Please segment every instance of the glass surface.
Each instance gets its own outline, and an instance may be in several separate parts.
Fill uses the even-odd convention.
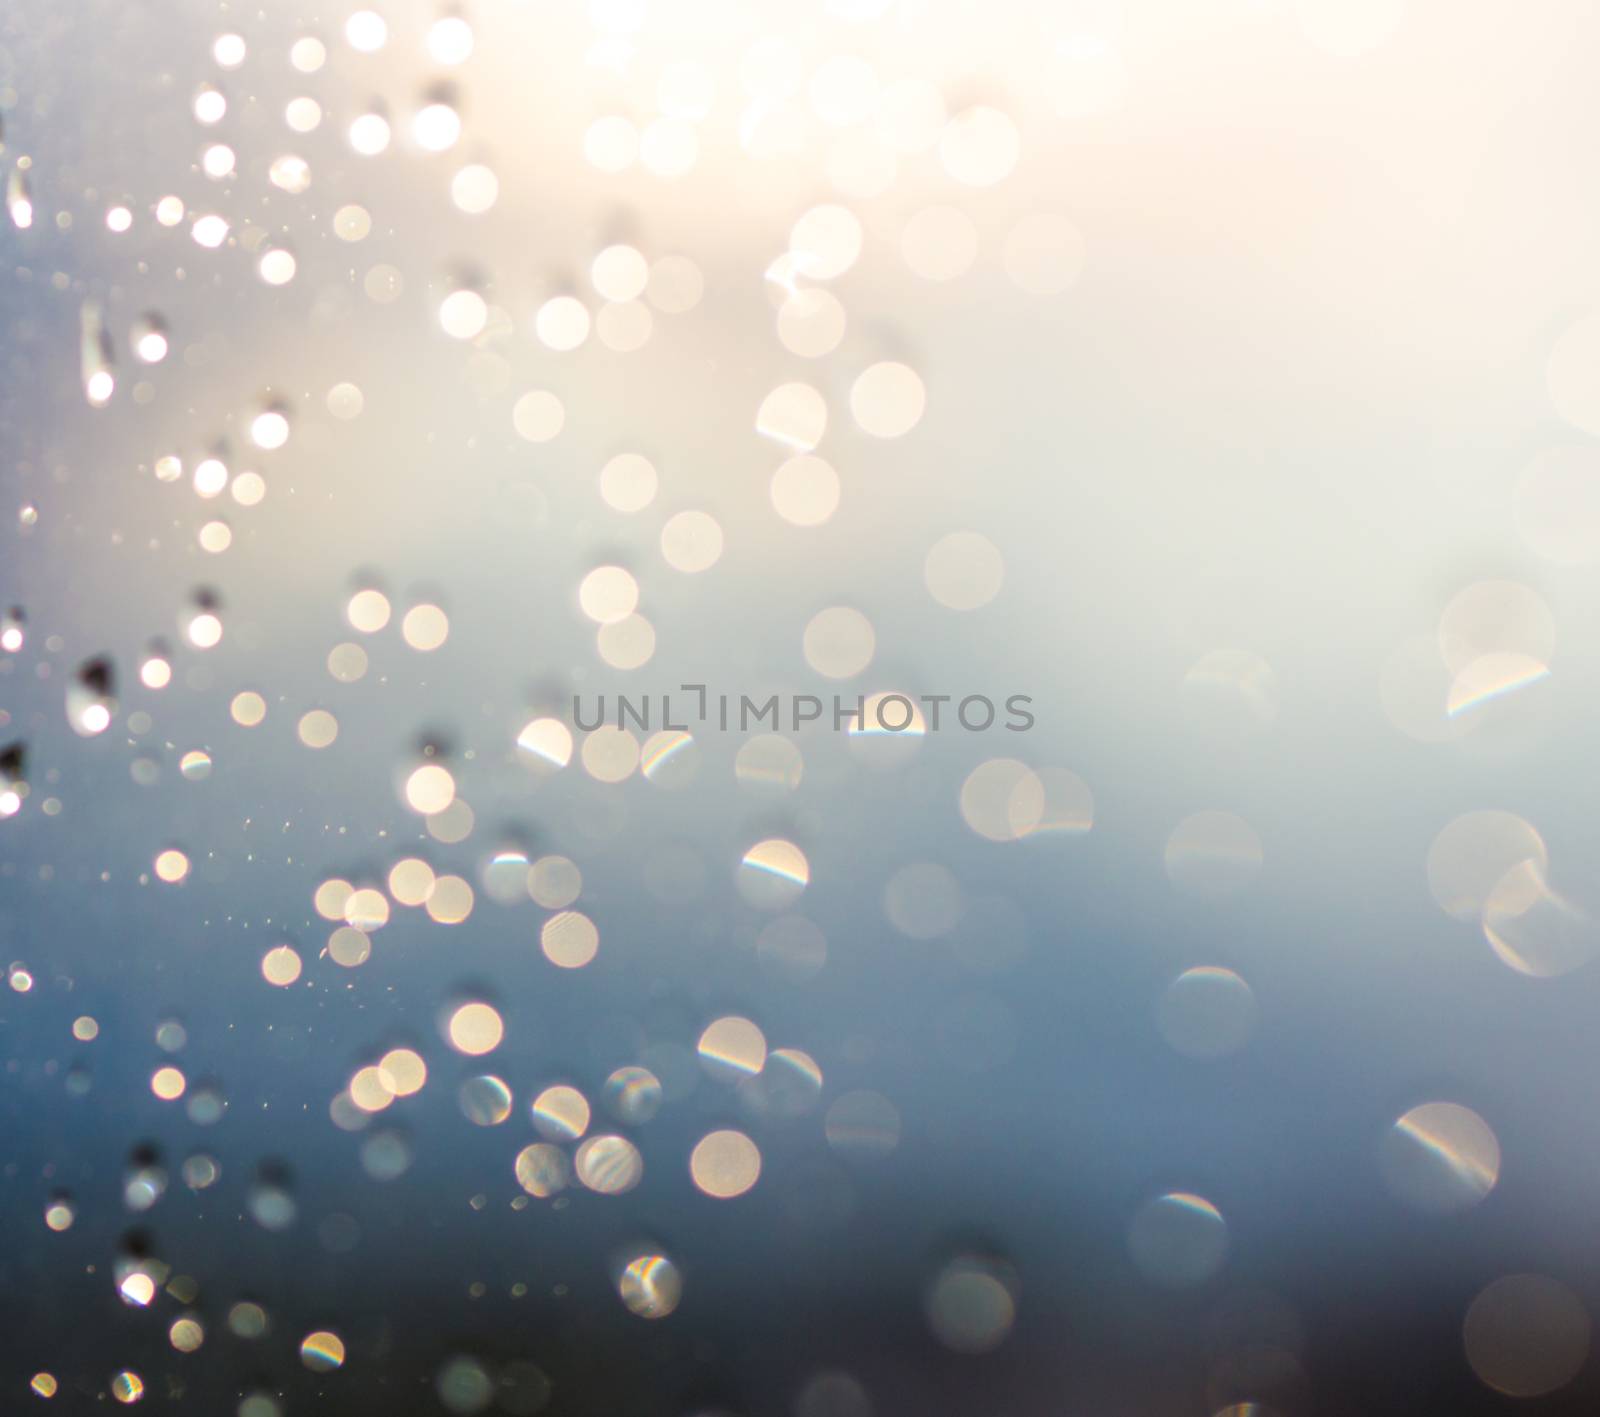
[[[1600,677],[1600,188],[1594,180],[1600,14],[1577,0],[1522,6],[1394,0],[813,0],[388,3],[368,9],[10,0],[0,23],[0,1386],[0,1412],[149,1410],[242,1417],[435,1413],[832,1417],[1217,1414],[1592,1412],[1600,1401],[1596,1058],[1600,821],[1589,788]]]

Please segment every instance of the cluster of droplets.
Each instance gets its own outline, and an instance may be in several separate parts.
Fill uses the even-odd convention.
[[[779,345],[798,361],[842,360],[854,431],[883,444],[913,435],[929,413],[928,384],[908,362],[858,345],[842,292],[848,274],[879,254],[849,202],[882,195],[904,158],[932,153],[955,192],[904,221],[895,248],[913,276],[942,285],[974,269],[981,238],[964,196],[1001,185],[1024,159],[1017,120],[987,104],[950,111],[939,87],[918,78],[885,79],[857,55],[835,55],[807,72],[794,45],[763,39],[741,61],[738,142],[756,160],[797,152],[811,124],[832,135],[826,172],[839,198],[801,211],[765,275]],[[1401,647],[1383,673],[1381,702],[1396,727],[1425,743],[1511,731],[1551,677],[1555,621],[1534,589],[1495,580],[1467,587],[1446,606],[1437,632]],[[1559,976],[1592,959],[1599,941],[1588,913],[1551,885],[1549,855],[1536,829],[1510,812],[1479,810],[1448,824],[1427,854],[1426,881],[1444,913],[1481,931],[1500,960],[1527,976]],[[573,354],[593,335],[615,352],[642,347],[658,313],[685,313],[701,301],[705,278],[691,258],[614,242],[593,254],[587,291],[555,290],[525,313],[534,340],[549,355]],[[1485,1288],[1466,1316],[1467,1357],[1487,1383],[1520,1396],[1568,1381],[1586,1351],[1588,1322],[1578,1298],[1556,1281],[1516,1274]],[[1393,1194],[1424,1212],[1462,1212],[1486,1198],[1499,1178],[1499,1143],[1483,1118],[1454,1101],[1413,1105],[1386,1131],[1378,1163]],[[790,527],[821,528],[840,511],[846,454],[818,376],[777,384],[755,409],[754,432],[782,451],[767,483],[773,510]],[[536,1140],[515,1153],[513,1175],[527,1196],[548,1199],[572,1185],[616,1195],[640,1183],[643,1154],[622,1132],[592,1131],[591,1100],[571,1082],[551,1081],[526,1099]],[[701,131],[721,97],[705,66],[684,62],[661,71],[648,120],[603,115],[582,135],[583,154],[599,172],[686,178],[700,161]],[[1094,825],[1094,796],[1072,771],[991,757],[964,777],[955,807],[963,824],[988,844],[1083,836]],[[364,964],[394,905],[455,925],[473,912],[474,884],[408,854],[380,880],[325,879],[314,893],[317,914],[334,926],[322,954],[345,969]],[[1517,527],[1532,551],[1559,566],[1600,557],[1600,469],[1585,446],[1540,455],[1518,486]],[[534,717],[514,740],[521,758],[542,773],[579,761],[595,782],[676,781],[694,761],[692,733],[600,727],[578,740],[558,715]],[[730,1015],[709,1023],[695,1046],[701,1068],[759,1117],[796,1115],[818,1105],[822,1070],[800,1049],[772,1049],[751,1020]],[[1229,1234],[1220,1209],[1197,1192],[1152,1194],[1130,1217],[1125,1246],[1139,1272],[1164,1288],[1203,1286],[1225,1265]],[[1219,965],[1191,965],[1168,983],[1153,1013],[1158,1034],[1186,1060],[1222,1060],[1247,1048],[1256,1025],[1256,996],[1238,973]],[[549,912],[537,936],[551,965],[579,969],[597,958],[600,930],[577,904],[583,877],[571,860],[504,849],[483,864],[478,887],[498,900],[525,897]],[[942,1264],[923,1295],[928,1325],[949,1349],[975,1354],[999,1345],[1015,1320],[1021,1284],[1004,1257],[973,1251]],[[1261,838],[1238,813],[1207,808],[1184,817],[1166,839],[1163,866],[1178,892],[1213,902],[1240,896],[1263,869]],[[1179,693],[1187,715],[1252,734],[1277,717],[1277,681],[1259,655],[1230,648],[1206,654],[1189,669]],[[633,571],[608,562],[588,569],[575,592],[606,666],[631,671],[651,661],[656,639]],[[1085,269],[1085,240],[1068,217],[1044,211],[1017,220],[1003,241],[1000,264],[1019,290],[1044,298],[1070,290]],[[411,108],[404,130],[425,155],[460,146],[463,109],[451,75],[475,50],[468,21],[444,15],[426,31],[425,50],[440,72]],[[1005,557],[984,534],[958,530],[927,547],[923,583],[936,604],[957,614],[982,610],[1002,593]],[[430,1069],[416,1046],[397,1043],[356,1069],[329,1106],[335,1125],[355,1133],[425,1089]],[[946,867],[920,862],[897,871],[883,891],[884,917],[907,939],[940,939],[961,921],[962,890]],[[475,822],[442,749],[428,742],[400,772],[399,799],[441,845],[465,841]],[[287,240],[162,196],[153,217],[208,251],[246,244],[266,285],[290,283],[298,266]],[[813,614],[798,638],[805,664],[828,679],[854,680],[875,662],[878,635],[859,609],[836,605]],[[792,840],[755,840],[734,868],[740,895],[756,909],[787,911],[812,882],[809,858]],[[721,1127],[697,1141],[686,1164],[702,1195],[731,1200],[758,1184],[763,1157],[747,1132]],[[1569,424],[1596,433],[1592,317],[1564,335],[1550,361],[1551,399]],[[888,1099],[866,1092],[843,1095],[827,1113],[826,1138],[838,1151],[883,1154],[897,1143],[901,1120]],[[670,1315],[684,1292],[677,1265],[653,1250],[626,1257],[614,1276],[622,1302],[642,1318]],[[714,568],[724,553],[723,526],[708,510],[690,508],[665,521],[659,545],[667,566],[689,576]],[[119,713],[115,665],[102,656],[82,663],[66,691],[66,720],[83,737],[103,735]],[[118,392],[106,312],[92,300],[80,308],[80,370],[86,402],[103,408]],[[511,318],[465,277],[438,300],[434,317],[446,337],[473,344]],[[630,516],[654,504],[659,472],[644,454],[626,452],[598,470],[598,494],[609,509]],[[633,1064],[604,1079],[601,1103],[620,1127],[642,1127],[664,1102],[662,1080]],[[441,1034],[457,1055],[483,1059],[500,1047],[506,1025],[495,1006],[475,998],[447,1009]],[[124,1257],[113,1273],[122,1302],[145,1309],[162,1293],[193,1306],[196,1287],[150,1257]],[[638,6],[597,4],[590,64],[621,69],[638,50]],[[1121,66],[1104,47],[1077,41],[1057,49],[1096,109],[1116,104]],[[195,495],[257,505],[267,485],[256,471],[232,471],[222,446],[194,464]],[[1299,6],[1312,42],[1338,55],[1380,44],[1387,28],[1341,19],[1333,5]],[[740,751],[740,780],[799,786],[800,749],[775,733]],[[510,1083],[486,1072],[460,1083],[459,1111],[474,1126],[506,1125],[517,1103]],[[512,403],[511,427],[531,445],[555,441],[568,412],[555,392],[536,387]],[[151,1072],[149,1091],[204,1126],[226,1103],[166,1062]],[[809,922],[784,914],[762,931],[771,955],[816,968],[826,948]],[[178,612],[179,641],[196,651],[216,647],[224,634],[217,593],[202,588]],[[501,183],[490,167],[472,162],[449,179],[454,207],[476,217],[496,207]],[[266,454],[285,447],[294,424],[291,405],[271,396],[243,420],[250,445]],[[352,117],[344,132],[354,154],[376,158],[394,145],[391,111],[379,104]],[[268,1165],[251,1191],[250,1212],[267,1229],[283,1228],[295,1209],[284,1178]],[[133,1212],[157,1205],[169,1181],[156,1152],[131,1157],[123,1197]],[[376,1181],[403,1174],[411,1151],[399,1128],[365,1136],[361,1164]],[[451,1410],[470,1411],[492,1380],[474,1359],[441,1370],[437,1390]],[[428,654],[446,644],[450,619],[438,604],[418,603],[400,621],[407,647]],[[161,313],[142,311],[128,326],[128,350],[143,365],[165,361],[174,337]],[[346,17],[341,37],[355,55],[377,55],[392,40],[384,17],[367,9]],[[16,814],[28,796],[24,746],[0,749],[0,817]],[[347,621],[364,638],[389,625],[389,599],[370,586],[350,597]],[[29,160],[19,157],[7,173],[7,213],[18,231],[34,224]],[[204,83],[190,97],[194,122],[212,135],[231,112],[225,83]],[[158,692],[174,679],[174,650],[154,637],[137,665],[140,686]],[[260,957],[262,978],[283,989],[302,979],[302,954],[284,941]],[[309,162],[287,151],[268,165],[271,186],[296,197],[314,185]],[[318,1329],[299,1345],[306,1367],[324,1373],[345,1363],[344,1340]],[[295,722],[305,748],[333,747],[339,724],[329,709],[309,708]],[[1532,1325],[1553,1334],[1543,1366],[1506,1360],[1507,1341]],[[366,674],[369,652],[350,640],[328,652],[328,674],[346,684]],[[220,185],[238,177],[236,151],[220,139],[201,148],[200,171]],[[194,867],[185,850],[163,845],[151,858],[156,879],[178,886]],[[241,688],[229,703],[234,724],[253,729],[269,715],[263,694]],[[305,35],[289,51],[296,74],[315,75],[328,59],[324,41]],[[187,1309],[169,1327],[173,1349],[191,1353],[205,1340],[202,1321]],[[331,223],[341,241],[359,242],[372,228],[365,208],[345,205]],[[291,133],[315,132],[324,106],[299,95],[283,111]],[[216,1161],[198,1153],[182,1163],[184,1184],[202,1190],[218,1177]],[[247,62],[245,39],[229,33],[211,51],[224,74]],[[0,619],[0,651],[23,652],[25,617],[14,609]],[[360,415],[362,391],[341,383],[326,396],[336,418]],[[260,1306],[239,1302],[228,1323],[242,1337],[266,1330]],[[374,266],[363,285],[372,300],[393,299],[400,273]],[[816,1402],[848,1411],[853,1379],[831,1374]],[[116,1402],[139,1402],[145,1380],[125,1369],[108,1386]],[[50,1231],[70,1230],[77,1208],[62,1194],[44,1212]],[[205,552],[226,551],[233,531],[213,520],[198,533]],[[118,202],[104,213],[111,234],[130,230],[134,208]],[[178,483],[185,464],[173,453],[155,461],[157,479]],[[184,776],[203,779],[211,757],[200,749],[184,758]],[[880,19],[883,5],[843,5],[853,20]],[[927,725],[916,708],[897,733],[920,739]],[[273,1398],[254,1395],[246,1417],[277,1412]],[[34,976],[14,964],[9,987],[27,993]],[[32,1390],[53,1397],[58,1381],[41,1371]],[[99,1029],[85,1016],[73,1036],[90,1043]]]

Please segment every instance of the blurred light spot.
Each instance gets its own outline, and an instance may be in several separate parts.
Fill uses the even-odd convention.
[[[225,97],[219,90],[208,84],[201,87],[193,100],[192,111],[196,121],[206,125],[212,125],[220,121],[227,111],[227,102]]]
[[[280,987],[286,987],[296,982],[301,975],[302,963],[298,952],[288,944],[281,944],[269,950],[262,956],[261,971],[264,979],[270,984]]]
[[[460,16],[448,15],[435,20],[427,32],[426,45],[430,56],[438,63],[448,66],[457,66],[471,56],[474,46],[474,37],[470,25]]]
[[[358,154],[364,156],[375,156],[384,152],[389,146],[391,135],[390,125],[384,116],[374,111],[359,116],[349,125],[348,138],[351,147]]]
[[[662,1083],[649,1069],[638,1065],[625,1065],[614,1070],[607,1078],[603,1088],[603,1098],[608,1109],[617,1120],[628,1125],[641,1125],[654,1118],[662,1103],[665,1094]]]
[[[367,672],[369,661],[366,651],[359,645],[352,642],[343,642],[330,650],[325,663],[330,676],[342,683],[357,683]]]
[[[595,256],[590,268],[591,280],[597,292],[607,301],[624,302],[635,300],[645,293],[649,277],[649,265],[642,253],[632,246],[617,244],[606,247]]]
[[[1016,1317],[1015,1281],[1008,1267],[981,1257],[968,1255],[955,1258],[942,1268],[930,1286],[925,1299],[925,1308],[932,1331],[942,1344],[953,1351],[967,1354],[986,1353],[997,1347],[1010,1332]]]
[[[364,589],[355,593],[346,605],[346,617],[353,628],[362,633],[374,633],[384,628],[389,622],[391,610],[389,601],[382,593],[374,589]]]
[[[297,734],[302,744],[315,750],[328,747],[337,739],[338,724],[334,715],[325,710],[311,710],[301,717],[297,726]]]
[[[362,240],[370,233],[372,224],[370,215],[366,209],[356,204],[348,204],[338,209],[334,214],[333,227],[335,234],[339,239],[349,242],[356,242]]]
[[[577,899],[581,891],[582,879],[578,867],[568,858],[560,856],[548,856],[539,859],[529,866],[526,879],[526,887],[529,897],[544,908],[556,910],[564,908]]]
[[[1020,137],[1015,124],[1008,115],[990,107],[974,106],[950,118],[942,131],[939,142],[939,157],[947,173],[963,185],[982,187],[998,183],[1013,172],[1020,154]]]
[[[1197,966],[1184,971],[1171,982],[1162,996],[1157,1011],[1157,1026],[1166,1043],[1185,1057],[1210,1061],[1242,1050],[1254,1032],[1257,1010],[1254,996],[1247,983],[1234,971],[1218,966]]]
[[[540,932],[540,947],[545,956],[552,964],[565,969],[581,968],[592,962],[598,951],[599,933],[593,922],[585,915],[576,911],[562,911],[546,921]]]
[[[411,1096],[420,1091],[426,1081],[427,1073],[426,1064],[419,1054],[408,1048],[397,1048],[384,1053],[378,1065],[378,1071],[384,1084],[397,1097]]]
[[[472,912],[474,901],[472,888],[464,878],[456,875],[441,875],[437,879],[425,905],[429,918],[439,924],[457,924],[466,920]],[[447,812],[429,817],[430,832],[440,818],[464,805],[458,799]]]
[[[822,1070],[810,1055],[798,1049],[783,1048],[770,1051],[761,1074],[741,1081],[737,1084],[741,1103],[757,1116],[784,1119],[798,1117],[814,1110],[820,1099],[823,1085]]]
[[[384,46],[388,38],[388,26],[382,16],[373,10],[359,10],[352,13],[345,22],[344,31],[347,42],[355,49],[364,53],[374,53]]]
[[[647,458],[635,453],[624,453],[611,458],[603,467],[600,474],[600,492],[603,500],[614,510],[624,513],[633,513],[644,509],[653,501],[657,491],[658,479],[655,467]]]
[[[321,68],[326,59],[326,48],[320,39],[309,36],[303,36],[294,41],[290,49],[290,62],[295,69],[303,73],[311,73]]]
[[[1263,860],[1262,843],[1252,827],[1240,817],[1227,811],[1205,810],[1184,818],[1169,836],[1163,857],[1168,877],[1179,891],[1192,896],[1219,899],[1244,891],[1260,871]]]
[[[1165,1288],[1186,1288],[1204,1283],[1220,1270],[1227,1254],[1227,1228],[1218,1209],[1203,1197],[1187,1192],[1171,1192],[1147,1202],[1134,1217],[1129,1230],[1128,1243],[1133,1262],[1148,1279]]]
[[[540,307],[535,320],[535,330],[540,341],[553,350],[564,352],[579,348],[586,340],[590,330],[591,320],[587,308],[572,295],[555,296]]]
[[[697,1044],[697,1052],[707,1074],[720,1081],[737,1081],[760,1073],[767,1058],[767,1043],[761,1029],[749,1019],[734,1014],[715,1019],[702,1033]]]
[[[835,351],[843,338],[848,323],[844,307],[830,291],[819,288],[797,291],[786,299],[780,308],[777,321],[777,331],[780,342],[792,353],[803,358],[818,358]]]
[[[796,220],[790,232],[789,248],[797,270],[812,279],[831,280],[843,274],[855,264],[862,250],[863,232],[860,220],[846,207],[834,203],[813,207]]]
[[[310,186],[311,176],[309,164],[301,157],[291,154],[284,154],[274,159],[269,167],[269,180],[280,189],[293,194],[303,193]]]
[[[173,1322],[169,1329],[169,1342],[176,1351],[186,1353],[196,1352],[202,1345],[204,1340],[204,1329],[199,1321],[191,1317],[181,1317]]]
[[[455,290],[443,300],[439,309],[439,322],[445,333],[456,339],[467,340],[474,338],[482,332],[488,320],[488,307],[482,296],[472,289]]]
[[[810,866],[805,854],[793,843],[779,838],[769,838],[756,843],[747,850],[741,860],[736,880],[740,894],[748,903],[762,909],[782,909],[793,903],[810,883]]]
[[[524,1191],[536,1197],[543,1198],[556,1194],[570,1183],[571,1169],[566,1156],[558,1147],[545,1142],[524,1146],[515,1159],[514,1170],[517,1181]]]
[[[187,1086],[187,1081],[182,1071],[169,1065],[156,1070],[152,1076],[150,1086],[155,1096],[164,1101],[174,1101],[182,1096]]]
[[[811,452],[821,440],[827,425],[827,408],[822,396],[816,389],[807,384],[792,382],[780,385],[767,394],[758,410],[755,424],[757,432],[798,452]]]
[[[870,623],[861,612],[849,607],[833,607],[819,612],[807,623],[803,636],[803,651],[806,662],[814,671],[828,678],[843,679],[858,675],[870,665],[876,646],[876,636]]]
[[[535,761],[557,771],[569,763],[572,751],[572,736],[565,724],[555,718],[540,718],[530,721],[518,734],[517,747]]]
[[[721,525],[710,514],[697,510],[687,510],[673,516],[661,527],[660,542],[663,557],[673,569],[688,574],[700,573],[714,565],[721,557],[724,540]]]
[[[831,464],[814,455],[801,455],[786,460],[774,473],[770,487],[772,505],[783,520],[797,527],[813,527],[827,522],[838,508],[840,500],[840,481]]]
[[[585,771],[598,782],[611,783],[623,781],[632,774],[639,762],[639,742],[630,731],[607,725],[590,733],[584,739],[581,751],[581,758]]]
[[[1493,1131],[1476,1112],[1458,1104],[1435,1101],[1414,1107],[1403,1114],[1386,1134],[1379,1155],[1384,1180],[1393,1195],[1417,1210],[1434,1214],[1449,1214],[1469,1209],[1483,1200],[1495,1186],[1500,1170],[1500,1149]]]
[[[1438,833],[1429,850],[1426,868],[1429,888],[1440,908],[1457,920],[1473,922],[1479,921],[1498,884],[1516,868],[1529,862],[1541,876],[1548,866],[1548,853],[1540,834],[1522,818],[1506,811],[1487,809],[1470,812],[1457,817]]]
[[[265,450],[274,450],[283,446],[288,440],[290,429],[288,419],[282,411],[277,409],[267,409],[257,415],[251,422],[251,439],[257,446]]]
[[[177,883],[186,878],[190,870],[190,862],[185,853],[175,848],[169,848],[157,854],[154,864],[155,873],[160,880],[167,883]]]
[[[1483,906],[1483,933],[1499,959],[1521,974],[1540,978],[1558,977],[1578,969],[1600,954],[1600,929],[1591,915],[1548,885],[1543,866],[1533,859],[1524,859],[1508,870],[1494,886]]]
[[[403,906],[416,907],[425,905],[435,886],[435,874],[430,864],[420,858],[410,857],[397,862],[390,870],[388,878],[388,889],[395,900]]]
[[[332,921],[344,920],[346,902],[355,889],[349,882],[340,878],[331,878],[319,884],[313,896],[314,907],[322,918]]]
[[[590,1123],[590,1108],[582,1093],[572,1086],[558,1084],[545,1089],[534,1099],[530,1110],[534,1128],[544,1139],[556,1141],[573,1141],[582,1137]]]
[[[217,458],[211,457],[203,460],[196,465],[194,476],[194,487],[197,494],[205,499],[219,495],[226,485],[228,478],[228,468]]]
[[[664,1318],[675,1310],[681,1299],[682,1283],[678,1270],[668,1258],[658,1255],[641,1255],[629,1261],[624,1267],[618,1280],[618,1291],[623,1303],[631,1313],[646,1319]]]
[[[579,1145],[574,1157],[574,1168],[580,1182],[587,1188],[600,1194],[619,1194],[635,1188],[643,1174],[643,1161],[636,1147],[624,1137],[611,1134],[602,1134],[589,1137]]]
[[[301,1360],[307,1368],[314,1372],[333,1371],[343,1366],[346,1355],[346,1346],[337,1334],[329,1331],[314,1331],[306,1336],[300,1346]]]
[[[475,1056],[486,1054],[496,1048],[502,1040],[504,1030],[500,1014],[487,1003],[473,1002],[462,1005],[451,1014],[447,1028],[447,1035],[452,1045],[462,1053]]]
[[[777,734],[764,734],[747,739],[741,746],[735,758],[735,775],[740,784],[791,793],[802,781],[804,767],[803,757],[798,747],[789,739]]]
[[[513,408],[512,421],[517,434],[527,441],[535,443],[549,442],[560,433],[565,423],[565,409],[555,394],[545,390],[532,390],[520,396]]]
[[[412,134],[419,147],[428,152],[442,152],[453,146],[458,141],[461,131],[461,119],[455,108],[445,102],[433,102],[422,107],[412,118]]]
[[[352,1078],[348,1090],[350,1099],[357,1108],[366,1113],[376,1113],[389,1107],[394,1099],[394,1093],[384,1073],[376,1066],[369,1065],[358,1069]]]
[[[1451,682],[1446,702],[1446,714],[1453,719],[1491,703],[1519,693],[1550,678],[1550,669],[1546,664],[1527,655],[1511,652],[1493,652],[1479,656],[1468,663]]]
[[[641,746],[640,771],[646,779],[660,786],[671,788],[683,787],[694,778],[698,770],[698,749],[693,736],[686,731],[673,730],[655,733]]]
[[[1497,1391],[1516,1398],[1536,1397],[1563,1387],[1580,1373],[1591,1344],[1591,1321],[1579,1296],[1559,1280],[1536,1274],[1513,1274],[1495,1280],[1479,1293],[1467,1311],[1462,1331],[1467,1361],[1481,1381]]]
[[[602,625],[619,622],[633,613],[638,604],[639,592],[636,580],[626,569],[612,565],[598,567],[588,573],[580,583],[578,595],[580,607],[589,618]]]
[[[258,1304],[248,1300],[233,1304],[228,1313],[228,1325],[231,1332],[237,1337],[248,1340],[260,1339],[266,1333],[268,1325],[266,1311]]]
[[[449,623],[446,614],[440,607],[430,604],[422,604],[413,607],[407,612],[402,621],[402,636],[409,647],[420,652],[431,652],[443,645],[448,635]]]
[[[886,439],[899,437],[910,431],[921,420],[926,402],[926,392],[922,381],[915,371],[901,363],[889,361],[871,365],[857,377],[851,388],[850,403],[853,416],[862,430],[873,436]]]
[[[345,922],[368,933],[382,927],[389,920],[390,910],[388,901],[380,891],[369,886],[352,891],[345,900],[344,913]]]
[[[207,214],[196,219],[191,228],[192,239],[200,246],[211,249],[217,248],[227,239],[230,228],[226,219],[216,214]]]
[[[294,277],[294,252],[279,246],[267,246],[256,265],[256,271],[268,285],[287,285]]]
[[[453,177],[451,185],[451,198],[458,210],[470,215],[480,215],[490,210],[498,200],[499,190],[498,178],[490,167],[480,164],[470,164],[460,169]]]
[[[299,96],[290,100],[285,107],[284,116],[286,126],[296,133],[305,134],[313,131],[321,124],[323,114],[320,104],[314,99],[308,96]]]
[[[459,1105],[464,1116],[476,1126],[495,1126],[505,1122],[511,1114],[513,1101],[511,1091],[504,1081],[491,1075],[483,1075],[466,1080],[459,1090]]]
[[[349,925],[341,925],[330,934],[327,945],[328,956],[340,967],[349,969],[358,968],[367,962],[371,955],[371,943],[366,932]]]
[[[742,1195],[755,1185],[761,1170],[761,1155],[755,1143],[743,1133],[735,1130],[718,1130],[705,1135],[694,1147],[690,1159],[690,1174],[700,1192],[714,1198],[725,1199]]]
[[[994,758],[979,764],[966,778],[961,789],[959,802],[962,819],[971,830],[988,840],[999,842],[1019,840],[1036,830],[1045,819],[1046,795],[1043,780],[1030,768],[1016,759]]]
[[[1542,599],[1528,587],[1511,581],[1483,581],[1469,586],[1454,597],[1445,609],[1439,622],[1439,644],[1444,660],[1457,675],[1484,655],[1500,653],[1517,654],[1547,665],[1555,653],[1555,619]]]

